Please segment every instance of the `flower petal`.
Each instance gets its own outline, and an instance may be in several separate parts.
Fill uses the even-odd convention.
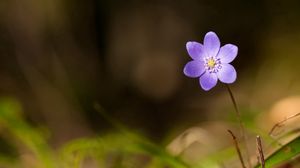
[[[206,91],[207,91],[214,87],[215,85],[216,87],[217,81],[218,79],[216,74],[214,73],[205,72],[200,78],[200,85],[202,88],[203,89]]]
[[[232,65],[228,64],[223,64],[221,65],[222,67],[217,73],[218,78],[221,82],[229,84],[234,82],[236,80],[237,76],[236,70],[235,69]]]
[[[222,63],[229,63],[233,61],[237,55],[238,51],[238,47],[232,44],[227,44],[220,48],[219,54],[218,52],[218,57],[220,58]]]
[[[204,40],[204,49],[207,55],[207,56],[211,57],[215,57],[218,53],[220,48],[220,41],[217,35],[213,32],[209,32],[205,35]]]
[[[203,45],[197,42],[191,41],[190,41],[186,43],[186,48],[188,52],[188,53],[192,59],[197,60],[199,60],[203,58],[204,51],[203,46]]]
[[[186,76],[194,78],[197,77],[201,76],[205,70],[204,63],[204,61],[196,60],[192,61],[191,61],[186,64],[184,68],[184,73]]]

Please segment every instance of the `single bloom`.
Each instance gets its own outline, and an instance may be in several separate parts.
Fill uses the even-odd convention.
[[[206,92],[215,86],[216,86],[218,79],[223,83],[230,84],[236,80],[237,74],[235,68],[230,64],[234,60],[237,55],[238,51],[238,47],[232,44],[227,44],[221,47],[220,46],[220,41],[218,37],[214,32],[211,31],[205,34],[203,44],[194,41],[190,41],[186,43],[186,48],[188,53],[192,60],[185,65],[184,70],[184,74],[189,77],[194,78],[199,78],[200,85]]]

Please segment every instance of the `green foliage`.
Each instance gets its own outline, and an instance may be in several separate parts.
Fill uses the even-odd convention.
[[[23,119],[21,107],[17,100],[9,98],[2,98],[0,101],[0,153],[0,168],[21,168],[25,167],[42,168],[81,168],[92,164],[96,167],[111,168],[163,168],[167,167],[174,168],[209,168],[220,167],[221,164],[229,160],[235,159],[236,155],[234,147],[229,147],[212,154],[200,160],[192,165],[188,165],[178,157],[175,157],[166,152],[164,147],[156,144],[152,142],[148,139],[130,130],[115,120],[104,113],[100,106],[95,106],[98,110],[117,130],[116,132],[100,136],[82,138],[71,141],[60,147],[59,149],[55,150],[47,143],[47,136],[41,130],[31,125]],[[280,148],[266,159],[266,167],[273,167],[284,162],[288,162],[300,154],[300,136]],[[23,157],[24,151],[28,155],[32,157],[34,163],[25,162]]]
[[[16,100],[7,98],[2,98],[0,101],[0,125],[4,127],[8,130],[12,137],[8,137],[22,143],[32,152],[39,162],[38,161],[37,167],[44,168],[51,168],[58,167],[55,162],[53,156],[52,151],[47,144],[42,134],[36,129],[32,127],[22,119],[21,108],[20,104]]]
[[[69,142],[56,151],[53,150],[47,143],[46,136],[38,129],[33,127],[24,120],[22,116],[22,110],[20,105],[17,100],[5,98],[0,100],[0,126],[6,129],[8,133],[6,140],[14,145],[15,145],[17,154],[21,143],[23,147],[27,149],[29,154],[32,154],[35,160],[34,167],[39,168],[78,168],[84,166],[88,162],[92,162],[99,167],[121,167],[128,168],[139,167],[136,165],[143,165],[143,167],[161,167],[170,166],[176,168],[183,168],[188,167],[181,160],[170,155],[161,147],[160,147],[141,136],[128,130],[127,128],[107,117],[107,118],[119,131],[119,133],[113,133],[99,137],[77,139]],[[33,166],[23,162],[19,153],[17,157],[10,157],[0,156],[0,166],[7,167],[28,167]]]
[[[293,158],[297,157],[300,153],[300,137],[295,138],[295,139],[279,148],[278,150],[268,157],[265,161],[265,165],[267,168],[276,166],[277,165],[281,164],[285,162],[291,161]],[[261,167],[259,165],[255,167],[257,168]]]

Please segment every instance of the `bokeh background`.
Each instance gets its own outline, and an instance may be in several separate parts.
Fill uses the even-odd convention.
[[[19,102],[23,109],[22,115],[32,126],[41,127],[49,134],[49,142],[53,147],[57,147],[75,138],[102,135],[112,131],[113,127],[95,108],[95,103],[108,115],[131,129],[144,135],[154,142],[167,145],[186,129],[197,126],[218,128],[219,133],[227,135],[223,122],[235,123],[232,104],[224,84],[219,83],[215,88],[208,92],[203,91],[198,84],[198,80],[185,77],[182,72],[185,63],[190,59],[185,48],[186,41],[193,40],[201,42],[206,32],[213,31],[217,33],[223,45],[227,43],[237,44],[240,53],[233,63],[238,73],[238,80],[231,86],[244,117],[257,129],[268,131],[273,123],[290,114],[300,111],[300,65],[300,2],[296,0],[257,0],[247,1],[231,0],[227,1],[215,0],[189,0],[185,1],[173,0],[150,1],[142,0],[84,0],[1,0],[0,5],[0,98],[9,97]],[[0,134],[6,131],[0,127]],[[224,137],[230,142],[230,136]]]

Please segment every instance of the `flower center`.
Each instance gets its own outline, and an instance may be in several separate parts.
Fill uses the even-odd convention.
[[[222,68],[220,58],[208,57],[206,58],[205,59],[205,66],[206,70],[210,73],[216,73]]]
[[[208,58],[207,65],[209,68],[214,68],[215,64],[216,66],[216,62],[213,58],[210,58],[209,60]]]

